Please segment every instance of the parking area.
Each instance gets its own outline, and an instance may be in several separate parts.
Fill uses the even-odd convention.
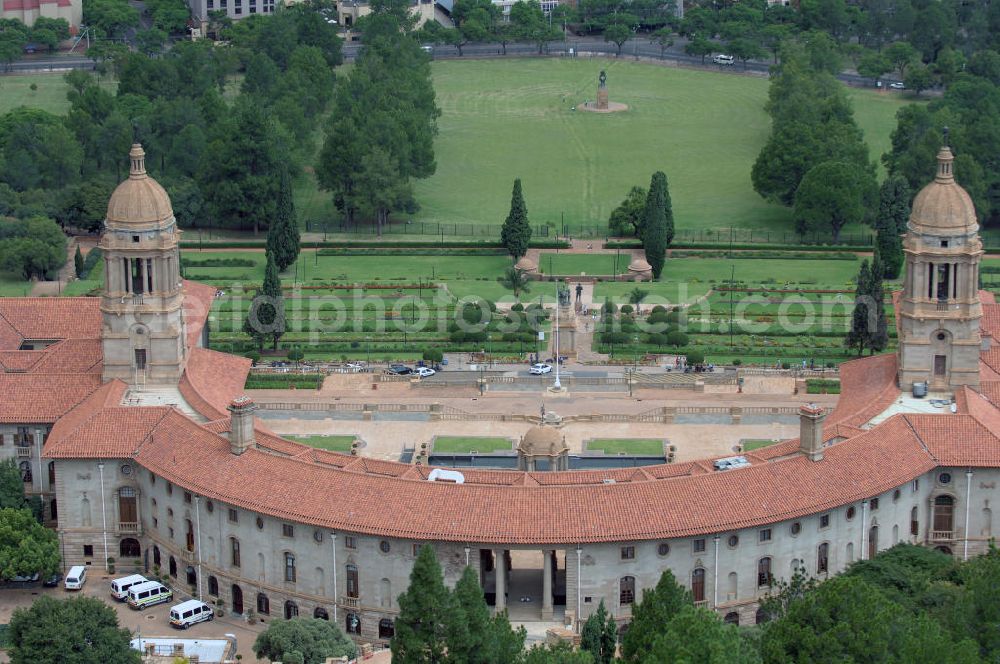
[[[126,574],[117,574],[113,577],[101,574],[92,569],[82,594],[100,599],[117,611],[120,626],[141,637],[176,637],[182,639],[197,639],[201,638],[224,639],[227,634],[235,635],[237,644],[237,654],[242,655],[242,662],[264,664],[267,660],[256,658],[252,651],[253,642],[266,625],[259,622],[251,626],[241,618],[234,618],[228,615],[195,625],[186,630],[173,629],[169,623],[169,608],[189,597],[176,595],[172,601],[139,611],[131,609],[123,602],[117,602],[110,595],[110,580]],[[60,599],[73,596],[77,591],[67,591],[62,588],[44,588],[40,585],[30,588],[0,588],[0,624],[8,624],[15,609],[28,606],[40,596],[47,595]],[[5,652],[0,651],[0,662],[8,662],[9,658]]]

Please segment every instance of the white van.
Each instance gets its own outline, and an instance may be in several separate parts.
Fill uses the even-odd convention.
[[[734,65],[734,57],[731,55],[720,54],[713,57],[713,62],[718,65]]]
[[[174,627],[182,629],[186,629],[192,625],[200,622],[212,620],[214,617],[213,609],[206,603],[196,600],[188,600],[170,608],[170,624]]]
[[[86,579],[86,566],[72,566],[66,575],[64,582],[64,586],[66,590],[80,590],[84,586]]]
[[[132,586],[149,581],[143,575],[134,574],[122,578],[116,579],[111,582],[111,596],[118,600],[123,601],[127,600],[128,591]]]
[[[160,583],[155,581],[147,581],[147,582],[134,585],[128,590],[128,595],[127,604],[133,608],[141,610],[147,607],[166,602],[172,598],[172,591],[168,588]]]

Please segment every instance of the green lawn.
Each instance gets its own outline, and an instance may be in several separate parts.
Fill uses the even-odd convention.
[[[663,454],[663,439],[621,439],[609,438],[607,439],[593,439],[587,442],[586,449],[592,451],[602,451],[606,454],[612,455],[619,454],[628,454],[652,456],[659,456]]]
[[[775,444],[779,441],[768,439],[745,439],[740,442],[744,451],[747,452]]]
[[[629,295],[636,287],[649,293],[640,305],[645,313],[657,304],[672,305],[690,302],[706,294],[711,286],[707,283],[692,283],[677,281],[664,281],[652,283],[617,282],[602,282],[595,285],[594,303],[602,303],[606,297],[619,304],[629,303]]]
[[[557,253],[553,251],[546,251],[541,256],[539,268],[545,274],[557,275],[576,276],[582,275],[609,276],[626,272],[632,257],[630,252],[619,254],[575,254]]]
[[[32,284],[6,272],[0,272],[0,297],[22,297],[30,294]]]
[[[352,442],[357,438],[353,435],[290,435],[284,437],[294,441],[317,448],[326,450],[342,452],[350,452]]]
[[[647,185],[652,172],[661,168],[668,177],[677,228],[790,228],[790,210],[764,202],[751,188],[750,167],[770,132],[770,120],[763,110],[768,88],[767,79],[670,68],[614,60],[506,59],[434,62],[433,71],[438,102],[442,110],[436,147],[437,172],[430,178],[416,183],[416,196],[422,207],[415,220],[472,223],[500,223],[508,212],[512,179],[521,176],[531,222],[602,225],[633,184]],[[868,138],[873,159],[887,149],[896,111],[906,103],[900,96],[849,89],[859,123]],[[606,115],[571,111],[572,106],[594,97],[597,72],[607,69],[610,98],[630,105],[629,112]]]
[[[71,107],[66,95],[70,88],[63,79],[64,72],[59,73],[6,75],[0,78],[0,114],[21,106],[41,108],[55,114],[65,114]],[[108,79],[99,81],[103,87],[113,93],[117,87],[117,83]],[[29,88],[34,83],[38,88],[33,91]]]
[[[474,451],[481,453],[488,453],[496,451],[506,451],[512,449],[512,442],[509,438],[497,437],[451,436],[438,436],[434,437],[433,453],[467,453]]]

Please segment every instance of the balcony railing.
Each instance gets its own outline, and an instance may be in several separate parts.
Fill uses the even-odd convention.
[[[31,448],[27,446],[19,445],[17,447],[17,457],[23,458],[27,458],[31,456]]]
[[[359,598],[355,597],[341,596],[340,601],[341,605],[347,608],[352,608],[356,609],[359,608]]]
[[[694,603],[695,607],[703,607],[703,608],[708,606],[708,600],[703,600],[699,601],[695,601]]]
[[[140,524],[137,522],[119,522],[117,529],[119,533],[126,534],[138,534],[140,530]]]
[[[946,531],[932,530],[930,534],[932,541],[946,541],[954,539],[954,531]]]
[[[947,311],[949,307],[948,300],[942,298],[937,300],[936,305],[936,311]]]

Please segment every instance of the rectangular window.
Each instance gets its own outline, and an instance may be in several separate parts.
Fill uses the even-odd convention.
[[[228,518],[229,522],[236,523],[238,522],[238,514],[236,508],[228,508]]]
[[[913,492],[917,492],[919,489],[919,479],[915,479],[912,481],[911,490]]]
[[[184,503],[189,504],[191,504],[192,500],[192,496],[190,492],[185,491],[184,494]]]
[[[420,545],[417,543],[412,543],[412,554],[415,558],[419,555]]]
[[[345,536],[345,547],[348,549],[357,549],[356,542],[356,538],[353,536]]]
[[[174,537],[174,531],[173,527],[169,527],[168,530],[168,534],[170,539],[173,539]]]
[[[704,552],[706,548],[706,542],[704,538],[703,538],[693,540],[693,551],[696,553]]]
[[[290,582],[296,582],[296,571],[294,554],[286,553],[285,556],[285,581]]]
[[[294,537],[294,529],[293,525],[289,524],[282,524],[282,536],[290,538]]]
[[[207,0],[207,9],[210,10],[214,10],[214,0]]]
[[[154,528],[158,528],[158,521],[157,517],[153,517],[153,524]]]
[[[93,549],[93,545],[83,545],[83,553],[84,557],[93,557],[94,553]]]
[[[878,509],[879,505],[879,499],[877,498],[872,498],[870,501],[870,507],[872,511],[874,511]]]
[[[234,538],[230,538],[231,546],[231,565],[234,567],[241,567],[241,560],[240,543],[238,539]]]
[[[635,546],[623,546],[620,551],[621,559],[624,560],[631,560],[635,558]]]
[[[830,518],[829,514],[825,514],[820,516],[820,528],[825,528],[829,527],[830,522]]]
[[[761,529],[759,532],[759,542],[767,542],[771,540],[772,536],[772,532],[770,528],[766,529]]]

